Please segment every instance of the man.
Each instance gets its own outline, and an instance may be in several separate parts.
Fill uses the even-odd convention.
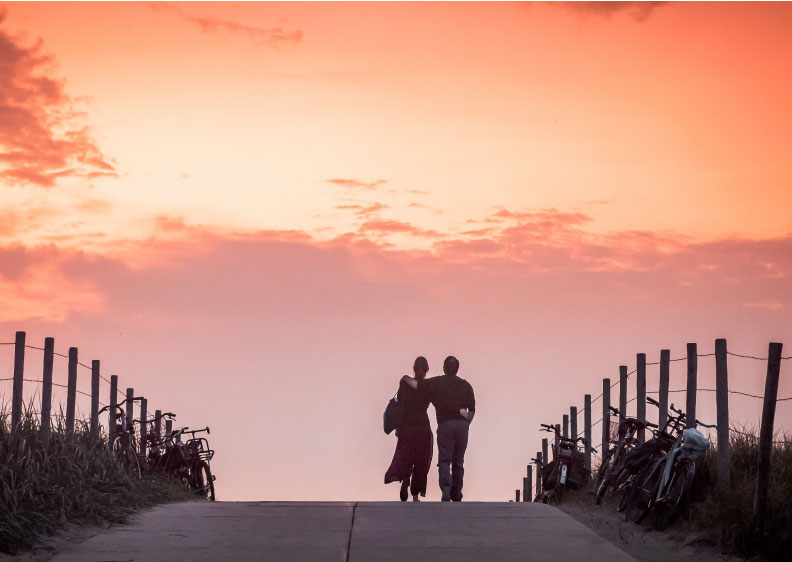
[[[469,426],[475,414],[475,400],[472,386],[465,380],[457,376],[460,362],[452,355],[445,359],[443,366],[443,376],[420,380],[405,375],[401,380],[415,389],[426,389],[431,402],[435,408],[438,423],[437,432],[439,481],[442,493],[442,501],[461,501],[464,472],[464,455],[467,447]]]
[[[401,481],[400,498],[402,502],[407,500],[408,486],[414,501],[420,501],[418,496],[426,494],[427,475],[431,464],[433,448],[431,428],[427,412],[429,401],[427,389],[416,390],[401,381],[397,398],[404,408],[404,418],[402,423],[396,430],[398,441],[391,464],[386,473],[384,480],[385,484],[396,481]],[[429,369],[428,362],[422,355],[414,360],[413,370],[415,378],[409,380],[418,381],[424,379]]]

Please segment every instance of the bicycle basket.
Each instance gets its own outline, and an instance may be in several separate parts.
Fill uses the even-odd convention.
[[[203,460],[210,461],[213,457],[214,451],[209,448],[208,441],[204,438],[195,438],[187,441],[186,445],[190,458],[198,458]]]

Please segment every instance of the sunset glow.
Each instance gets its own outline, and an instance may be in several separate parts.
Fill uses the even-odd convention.
[[[715,338],[726,337],[731,350],[762,356],[772,340],[792,348],[792,168],[789,164],[792,133],[792,5],[788,3],[23,3],[0,4],[0,342],[24,329],[35,346],[51,335],[62,353],[70,345],[146,395],[154,408],[173,409],[183,424],[212,427],[219,499],[395,499],[397,489],[381,485],[395,441],[381,433],[381,411],[418,354],[429,358],[430,376],[440,374],[443,356],[459,356],[461,375],[474,385],[479,410],[469,439],[466,499],[508,499],[539,443],[538,424],[558,420],[641,352],[656,362],[663,347],[682,357],[688,341],[710,354]],[[733,388],[762,394],[765,364],[733,360],[728,367]],[[756,425],[762,403],[737,396],[731,404],[735,421]],[[782,365],[780,396],[792,396],[791,365]],[[12,350],[0,347],[0,379],[13,369]],[[780,428],[792,428],[792,401],[778,408]],[[714,365],[700,360],[702,386],[714,377]],[[714,397],[705,396],[701,416],[714,416]],[[671,381],[683,385],[683,365],[677,363]],[[433,467],[428,487],[437,496],[437,474]],[[649,389],[657,387],[657,372],[649,369]]]

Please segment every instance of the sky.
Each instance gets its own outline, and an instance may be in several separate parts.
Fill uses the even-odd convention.
[[[633,371],[638,352],[654,363],[665,348],[677,359],[693,341],[704,355],[724,336],[731,352],[766,357],[769,341],[792,344],[789,316],[792,291],[792,169],[788,166],[792,113],[792,5],[785,3],[18,3],[0,4],[0,343],[25,330],[30,346],[54,336],[56,352],[77,346],[83,363],[100,358],[103,372],[148,398],[149,408],[177,412],[177,425],[210,426],[219,500],[395,500],[399,486],[381,484],[396,441],[381,432],[381,412],[418,354],[429,358],[430,376],[439,375],[445,355],[458,356],[461,376],[473,384],[478,405],[466,459],[466,500],[511,499],[540,443],[539,423],[555,423],[626,365]],[[729,357],[730,387],[762,395],[766,362]],[[732,394],[731,423],[754,428],[761,417],[761,400]],[[714,397],[699,393],[699,418],[714,424]],[[714,361],[699,359],[701,387],[713,388]],[[0,379],[13,372],[12,347],[0,345]],[[792,428],[792,401],[778,404],[777,428]],[[789,362],[783,362],[779,396],[792,396]],[[672,363],[671,387],[684,388],[684,361]],[[40,371],[41,352],[28,349],[26,374]],[[439,499],[435,467],[429,474],[429,499]],[[657,389],[657,366],[648,367],[648,389]],[[77,387],[91,388],[84,369]],[[67,376],[57,357],[55,378]]]

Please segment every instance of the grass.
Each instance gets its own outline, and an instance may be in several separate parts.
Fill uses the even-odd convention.
[[[682,515],[692,527],[708,531],[723,551],[748,556],[759,555],[771,560],[792,560],[792,442],[786,435],[779,444],[774,445],[771,458],[771,470],[764,535],[760,536],[756,531],[753,509],[755,491],[758,448],[758,436],[755,432],[744,432],[731,434],[732,461],[729,486],[720,488],[717,484],[717,449],[713,446],[699,464],[690,502],[683,511]]]
[[[103,434],[99,441],[92,441],[88,423],[78,421],[72,436],[68,437],[62,422],[57,422],[46,442],[39,435],[39,421],[30,404],[24,413],[20,431],[14,435],[10,431],[10,415],[6,406],[0,407],[0,515],[0,553],[12,554],[32,548],[43,537],[50,536],[67,523],[106,525],[126,522],[130,515],[141,509],[162,503],[195,499],[181,486],[165,477],[131,478],[112,457],[108,447],[107,436]]]

